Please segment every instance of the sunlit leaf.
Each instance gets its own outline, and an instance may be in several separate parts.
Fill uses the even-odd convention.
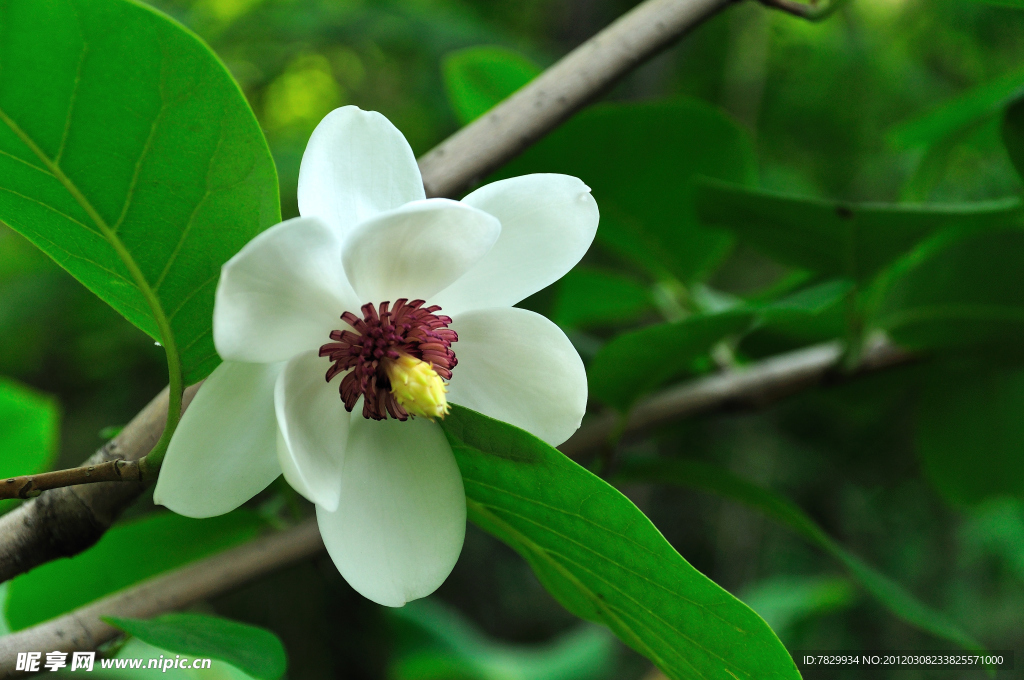
[[[0,378],[0,477],[4,478],[41,472],[48,469],[58,449],[60,412],[54,399],[9,379]]]
[[[457,406],[442,423],[463,474],[470,520],[511,546],[529,562],[541,583],[574,615],[607,625],[622,641],[651,660],[672,680],[697,677],[713,680],[800,678],[794,663],[771,629],[751,610],[687,563],[637,507],[612,487],[529,433]]]
[[[958,505],[973,504],[998,495],[1013,495],[1024,499],[1024,396],[1024,370],[988,367],[977,363],[959,368],[934,368],[924,386],[918,411],[916,439],[923,470],[936,489],[950,502]]]
[[[178,654],[223,660],[259,680],[279,680],[285,673],[287,662],[284,646],[275,634],[265,629],[219,617],[203,614],[171,613],[149,620],[103,617],[108,623],[153,646]]]
[[[3,0],[0,4],[0,61],[3,65],[3,84],[0,88],[0,219],[28,238],[95,293],[173,353],[180,353],[187,382],[194,382],[208,374],[219,362],[212,341],[212,306],[220,266],[256,234],[280,219],[275,168],[260,129],[239,88],[213,53],[190,32],[142,4],[123,0]]]
[[[1011,228],[1003,230],[984,230],[966,233],[952,232],[937,235],[898,263],[880,282],[876,300],[873,305],[873,321],[899,343],[911,349],[955,350],[976,349],[990,356],[993,351],[1012,356],[1024,354],[1024,269],[1019,265],[1024,259],[1024,228]]]
[[[577,267],[559,281],[552,320],[562,326],[581,328],[634,321],[653,308],[651,294],[649,288],[624,275],[585,267]]]
[[[862,588],[902,620],[936,636],[950,641],[966,649],[981,650],[981,645],[947,616],[923,604],[904,588],[850,552],[824,532],[822,528],[792,501],[781,495],[746,481],[726,470],[694,461],[675,459],[628,459],[622,461],[616,475],[616,482],[644,482],[673,484],[710,492],[729,498],[760,511],[792,529],[841,563]]]
[[[449,101],[462,124],[467,124],[484,113],[538,75],[541,69],[529,59],[510,49],[494,46],[481,46],[460,50],[446,55],[443,64],[444,82]]]
[[[222,516],[200,520],[169,513],[158,513],[112,527],[92,548],[69,559],[47,563],[11,580],[6,607],[7,620],[13,629],[19,630],[70,611],[82,605],[161,573],[254,538],[265,524],[256,513],[238,510]]]
[[[740,183],[753,183],[756,165],[750,137],[738,124],[708,104],[691,99],[637,104],[599,104],[577,115],[502,169],[500,176],[505,177],[537,172],[558,172],[580,177],[591,187],[602,214],[597,239],[603,246],[659,277],[674,277],[687,283],[707,276],[729,251],[732,240],[728,233],[698,225],[693,211],[693,179],[698,175]]]
[[[591,396],[622,411],[627,411],[639,397],[656,388],[671,378],[691,368],[696,359],[703,356],[717,343],[728,336],[745,331],[750,325],[755,314],[746,310],[736,310],[716,314],[696,315],[680,321],[657,324],[619,335],[600,350],[588,367],[588,383]]]
[[[812,270],[827,276],[846,278],[862,283],[871,280],[875,275],[929,236],[945,228],[958,227],[970,228],[1013,223],[1021,218],[1021,202],[1015,198],[974,204],[924,205],[851,204],[788,196],[715,182],[705,182],[698,185],[697,209],[701,219],[709,224],[728,228],[752,246],[788,265]]]
[[[837,577],[799,576],[775,576],[755,584],[741,593],[741,599],[759,614],[785,640],[784,632],[799,622],[823,614],[847,608],[855,601],[855,590],[848,579]]]

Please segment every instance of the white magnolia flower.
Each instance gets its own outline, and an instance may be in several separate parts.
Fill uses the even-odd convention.
[[[394,607],[432,593],[451,572],[463,545],[466,509],[462,479],[446,437],[433,418],[444,416],[448,400],[525,429],[555,446],[577,430],[588,398],[584,365],[566,336],[547,318],[512,305],[559,279],[579,261],[595,237],[599,211],[587,187],[575,177],[547,174],[523,176],[486,185],[460,201],[426,198],[414,155],[402,134],[381,115],[346,106],[329,114],[314,131],[302,160],[298,188],[299,216],[259,234],[223,267],[217,291],[213,323],[215,345],[224,362],[207,378],[173,436],[155,489],[155,501],[189,517],[207,517],[229,512],[262,490],[280,475],[314,504],[325,545],[344,578],[366,598]]]

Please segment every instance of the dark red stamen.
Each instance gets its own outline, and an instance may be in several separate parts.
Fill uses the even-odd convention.
[[[404,298],[396,301],[392,310],[389,302],[381,302],[378,308],[369,303],[362,306],[363,319],[347,311],[340,317],[354,330],[335,330],[329,335],[334,342],[324,344],[319,351],[320,357],[328,357],[332,363],[325,376],[328,382],[341,372],[348,370],[338,389],[347,411],[352,411],[360,396],[364,397],[363,414],[367,419],[384,420],[388,415],[404,422],[410,415],[396,400],[384,364],[404,354],[429,363],[437,374],[445,380],[450,380],[457,360],[450,346],[459,339],[456,332],[447,328],[453,319],[435,313],[441,310],[438,306],[423,307],[424,300],[408,301]]]

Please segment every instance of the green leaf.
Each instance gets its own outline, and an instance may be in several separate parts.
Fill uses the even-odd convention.
[[[500,176],[507,177],[536,172],[558,172],[579,177],[590,186],[601,210],[601,223],[597,236],[598,243],[661,278],[674,277],[687,283],[706,277],[727,253],[733,240],[727,233],[698,225],[693,209],[693,178],[699,175],[740,183],[753,183],[756,173],[756,162],[750,138],[740,126],[712,106],[694,99],[648,103],[596,105],[577,115],[502,169]]]
[[[212,342],[212,303],[221,265],[259,232],[280,220],[276,171],[262,133],[240,90],[216,56],[190,32],[144,5],[126,0],[0,0],[0,62],[3,66],[3,85],[0,89],[0,219],[33,242],[127,319],[164,345],[170,365],[180,358],[186,382],[197,382],[220,363]]]
[[[848,579],[839,577],[801,576],[776,576],[758,583],[742,592],[741,599],[759,614],[784,640],[786,631],[802,621],[823,614],[847,608],[854,602],[855,591]]]
[[[506,48],[494,46],[479,46],[463,49],[446,55],[442,66],[445,89],[450,103],[461,123],[465,125],[484,114],[491,108],[536,77],[542,71],[535,63],[517,52]]]
[[[19,630],[70,611],[80,606],[166,571],[252,539],[265,524],[256,513],[238,510],[222,516],[199,520],[170,513],[158,513],[112,527],[92,548],[69,559],[50,562],[11,580],[6,606],[7,619],[13,630]]]
[[[595,398],[623,412],[628,411],[638,398],[655,389],[668,380],[691,368],[696,360],[704,355],[717,343],[728,336],[743,332],[749,327],[754,316],[752,312],[745,310],[734,310],[715,314],[695,315],[680,321],[657,324],[619,335],[600,349],[588,368],[589,393]]]
[[[183,613],[171,613],[149,620],[103,617],[104,621],[149,644],[174,653],[223,660],[259,680],[279,680],[285,673],[287,662],[284,646],[275,634],[265,629],[210,615]]]
[[[1024,96],[1011,103],[1005,112],[1002,127],[1002,137],[1008,153],[1019,175],[1024,179]],[[1024,0],[1022,0],[1022,6],[1024,6]]]
[[[624,323],[638,320],[645,313],[653,309],[651,293],[649,288],[624,275],[578,266],[559,281],[552,320],[562,326],[579,328]]]
[[[442,424],[463,474],[469,516],[476,524],[508,544],[530,563],[540,582],[575,616],[605,624],[625,643],[654,662],[667,676],[676,680],[695,677],[713,680],[800,678],[792,659],[772,631],[755,613],[688,564],[663,537],[656,527],[622,494],[545,443],[522,430],[456,406]]]
[[[0,378],[0,477],[5,478],[42,472],[49,469],[58,451],[59,439],[60,409],[52,397],[37,392],[10,379]],[[0,514],[17,504],[15,500],[0,501]]]
[[[1021,218],[1021,201],[1012,199],[970,204],[928,205],[852,204],[788,196],[715,182],[704,182],[699,185],[697,195],[697,212],[706,223],[728,228],[754,247],[785,264],[814,271],[829,277],[846,278],[862,283],[869,281],[877,274],[926,238],[943,229],[954,227],[971,228],[1013,223]]]
[[[998,115],[1008,103],[1024,93],[1024,70],[1017,70],[970,89],[929,111],[923,115],[894,127],[888,136],[890,143],[899,149],[933,145],[960,134],[969,128],[978,126]],[[1019,4],[1023,0],[1008,0]]]
[[[918,411],[916,434],[918,452],[926,477],[947,501],[956,505],[975,504],[994,496],[1006,494],[1024,498],[1024,387],[1024,370],[989,366],[972,363],[964,367],[935,367],[924,385]]]
[[[442,606],[435,600],[420,600],[390,611],[392,616],[423,631],[436,644],[419,646],[398,653],[389,670],[391,680],[448,680],[455,678],[478,680],[588,680],[605,677],[614,661],[617,648],[614,638],[605,628],[586,624],[559,636],[546,644],[516,645],[497,642],[486,637],[453,609]]]
[[[900,261],[882,278],[871,306],[874,324],[886,330],[897,343],[912,349],[955,350],[975,349],[989,354],[995,352],[1018,358],[1024,348],[1024,270],[1020,264],[1024,259],[1024,229],[1010,228],[1001,230],[985,230],[965,233],[954,231],[937,235]]]
[[[614,479],[618,483],[647,482],[652,483],[667,483],[714,493],[736,501],[761,512],[792,529],[842,564],[862,588],[899,618],[920,629],[970,650],[982,650],[982,646],[948,617],[922,603],[901,586],[857,557],[825,533],[813,520],[788,498],[753,484],[723,469],[694,461],[675,459],[634,459],[622,460]]]
[[[977,1],[996,6],[1017,9],[1024,9],[1024,0],[975,0]]]
[[[10,379],[0,378],[0,478],[39,473],[49,469],[59,445],[60,408],[54,398],[31,389]]]

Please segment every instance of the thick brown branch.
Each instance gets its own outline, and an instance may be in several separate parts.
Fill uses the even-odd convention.
[[[431,151],[419,163],[429,195],[454,195],[476,179],[509,160],[607,88],[618,79],[733,0],[646,0],[486,115]],[[91,546],[145,487],[140,482],[103,483],[49,490],[0,518],[0,582],[53,559],[73,555]],[[118,459],[136,462],[149,452],[161,436],[166,416],[167,400],[166,391],[151,402],[118,437],[85,462],[86,467]],[[185,405],[197,386],[187,391]]]
[[[38,474],[15,477],[0,481],[0,499],[26,499],[35,497],[45,490],[78,485],[106,482],[141,481],[139,461],[127,461],[118,459],[99,464]]]
[[[105,482],[49,490],[0,517],[0,581],[4,581],[51,560],[76,554],[93,545],[111,525],[123,510],[135,500],[145,487],[141,481]],[[115,439],[109,442],[85,462],[85,466],[100,466],[116,461],[138,461],[156,444],[162,433],[167,411],[167,393],[166,388],[134,418]],[[194,387],[186,390],[185,405],[189,402],[196,391]]]
[[[17,652],[89,651],[118,635],[119,631],[101,620],[102,616],[148,618],[164,612],[182,608],[200,600],[222,593],[281,567],[305,559],[324,547],[314,518],[288,530],[267,536],[159,576],[104,598],[58,618],[0,638],[0,679],[25,676],[24,672],[14,671]]]
[[[300,525],[184,567],[125,590],[53,620],[0,639],[0,680],[21,676],[13,670],[17,651],[89,651],[115,636],[118,631],[100,620],[100,616],[151,617],[226,591],[256,577],[315,554],[323,547],[314,519]],[[781,355],[739,370],[710,376],[660,392],[640,403],[631,414],[626,431],[639,431],[663,422],[735,404],[758,407],[820,382],[839,371],[843,354],[840,343],[828,343]],[[614,417],[591,420],[560,448],[573,457],[601,445],[616,425]],[[857,372],[872,371],[908,362],[912,357],[888,344],[880,343],[869,347]]]

